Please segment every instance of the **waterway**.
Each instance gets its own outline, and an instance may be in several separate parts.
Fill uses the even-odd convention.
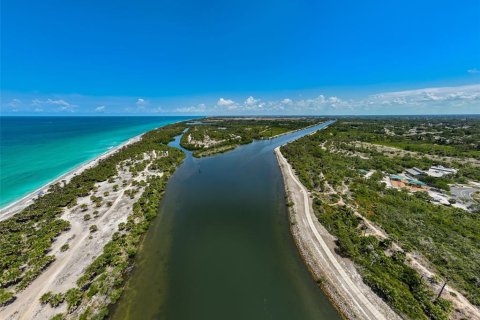
[[[325,126],[321,125],[268,140],[256,141],[226,153],[200,159],[194,158],[185,150],[188,156],[169,181],[161,206],[159,215],[151,225],[137,259],[137,265],[130,278],[125,292],[112,315],[112,319],[165,319],[178,320],[203,319],[207,320],[244,319],[340,319],[339,314],[315,283],[300,256],[290,233],[282,175],[273,152],[274,148]],[[179,147],[179,136],[171,145]]]

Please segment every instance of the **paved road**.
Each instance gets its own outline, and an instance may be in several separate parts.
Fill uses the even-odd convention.
[[[457,198],[463,198],[471,201],[475,200],[472,198],[473,193],[474,193],[479,190],[478,189],[470,187],[462,187],[458,186],[460,187],[451,187],[450,192],[451,190],[452,195]]]
[[[361,313],[357,315],[360,319],[373,319],[377,320],[387,319],[377,307],[371,302],[351,279],[346,271],[336,258],[323,239],[316,227],[313,220],[308,192],[293,172],[291,167],[278,148],[275,151],[280,163],[286,170],[289,179],[294,182],[296,189],[290,188],[291,192],[303,197],[303,203],[300,201],[301,210],[297,213],[305,218],[308,224],[309,230],[312,233],[315,240],[314,247],[320,256],[324,257],[330,270],[328,270],[337,280],[341,286],[340,290],[345,292],[350,301],[356,308]]]

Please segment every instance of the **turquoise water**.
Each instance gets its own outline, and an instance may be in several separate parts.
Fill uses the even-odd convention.
[[[192,118],[193,117],[0,117],[0,208],[4,207],[81,164],[93,159],[103,153],[137,135],[157,127]]]

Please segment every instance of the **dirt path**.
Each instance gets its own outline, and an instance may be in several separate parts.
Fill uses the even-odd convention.
[[[363,319],[401,319],[362,282],[361,278],[352,267],[352,262],[348,268],[345,259],[340,258],[333,250],[334,243],[331,236],[326,239],[327,232],[318,222],[311,207],[309,193],[293,172],[291,167],[278,148],[275,150],[289,194],[293,203],[294,213],[296,217],[295,232],[293,232],[306,261],[314,274],[319,274],[328,281],[327,287],[334,288],[328,292],[348,318]]]
[[[72,270],[66,270],[72,261],[76,260],[78,255],[81,254],[82,248],[86,246],[90,236],[92,235],[89,230],[78,224],[72,224],[72,231],[76,236],[70,243],[70,248],[65,254],[58,256],[56,260],[36,279],[24,290],[18,294],[18,298],[10,305],[0,312],[2,319],[23,319],[28,320],[37,318],[42,308],[39,302],[41,296],[45,293],[51,290],[61,273],[67,271],[72,274]],[[131,185],[129,184],[120,192],[109,209],[96,222],[100,227],[96,234],[110,233],[111,224],[104,222],[111,217],[111,212],[119,210],[119,202],[123,199],[124,193]],[[53,314],[62,311],[57,308]],[[82,269],[84,266],[77,266]],[[43,308],[50,308],[47,305]],[[103,248],[103,243],[99,247]]]
[[[40,299],[43,294],[50,291],[54,293],[65,292],[74,286],[77,280],[96,257],[101,254],[105,244],[111,240],[113,233],[118,230],[118,225],[122,222],[126,222],[133,205],[142,194],[143,188],[136,187],[140,181],[145,181],[151,176],[163,176],[163,172],[151,170],[151,164],[148,164],[145,169],[136,176],[132,176],[128,169],[120,165],[118,174],[113,181],[105,181],[97,183],[94,194],[103,196],[102,205],[97,206],[89,196],[78,198],[78,202],[73,208],[66,208],[61,218],[70,222],[71,228],[58,236],[52,246],[51,254],[57,259],[23,290],[16,294],[17,299],[7,306],[0,308],[0,319],[14,320],[18,319],[48,319],[55,315],[66,311],[66,302],[55,308],[40,303]],[[144,155],[144,159],[150,159],[158,157],[155,153],[151,155]],[[61,252],[61,246],[68,243],[69,247],[65,252]],[[117,191],[119,181],[129,181],[129,183],[121,186]],[[90,228],[94,223],[98,229],[91,233]],[[133,196],[127,190],[131,191],[135,188],[139,188]],[[88,205],[86,210],[81,209],[84,204]]]
[[[442,297],[452,302],[454,307],[454,311],[450,318],[457,319],[480,319],[480,310],[475,306],[462,294],[451,286],[446,285],[443,292]],[[427,279],[433,279],[440,277],[428,267],[426,265],[423,258],[417,254],[408,252],[406,254],[406,264],[407,264],[414,269],[421,275]],[[388,238],[388,234],[356,211],[355,208],[351,208],[356,216],[362,219],[370,234],[378,238],[383,239]],[[440,292],[443,282],[439,281],[439,282],[434,283],[426,282],[434,292]],[[392,248],[397,251],[404,251],[397,243],[393,242],[392,244]]]

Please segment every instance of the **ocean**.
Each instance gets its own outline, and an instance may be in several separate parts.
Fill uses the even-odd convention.
[[[193,118],[190,117],[47,117],[0,117],[0,209],[28,194],[49,182],[84,163],[89,161],[118,145],[137,135],[155,128],[176,122]]]

